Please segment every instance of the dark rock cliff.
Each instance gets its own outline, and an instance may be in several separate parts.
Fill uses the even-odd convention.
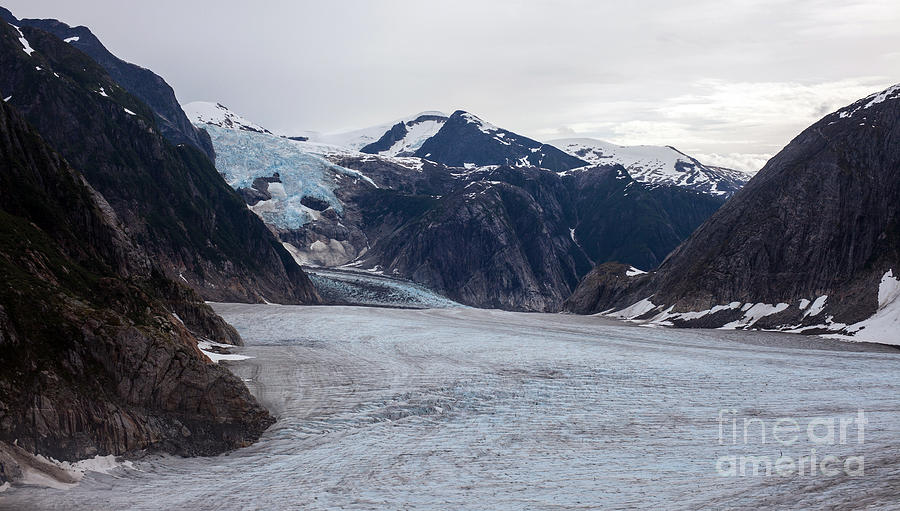
[[[174,145],[183,144],[191,145],[205,153],[209,158],[214,160],[215,154],[209,135],[203,130],[193,126],[181,108],[173,90],[165,80],[148,69],[126,62],[113,55],[87,27],[81,26],[73,27],[54,19],[18,19],[9,11],[0,6],[0,18],[21,27],[25,26],[38,28],[50,33],[72,45],[89,56],[104,68],[111,78],[144,103],[153,111],[160,133]]]
[[[151,449],[186,455],[210,455],[253,442],[273,421],[237,377],[205,359],[197,348],[197,335],[233,344],[241,339],[193,291],[164,277],[155,268],[151,257],[130,240],[111,207],[7,104],[0,104],[0,368],[0,441],[62,460]],[[6,458],[0,479],[17,474],[12,460]]]
[[[160,134],[153,111],[109,77],[103,68],[75,47],[42,30],[26,27],[20,29],[34,52],[24,52],[16,28],[0,22],[0,89],[47,141],[84,174],[90,184],[104,196],[136,242],[150,254],[158,268],[171,278],[185,281],[207,300],[294,303],[316,303],[319,299],[310,281],[260,219],[250,212],[238,194],[225,183],[206,156],[189,145],[172,146]]]
[[[459,302],[475,306],[517,310],[556,311],[596,261],[620,261],[646,269],[651,269],[722,204],[720,199],[677,188],[645,186],[632,180],[621,166],[593,167],[565,174],[529,167],[503,167],[472,170],[455,169],[427,162],[415,172],[386,160],[343,158],[338,163],[361,171],[380,187],[348,183],[335,190],[345,207],[341,218],[322,218],[283,238],[304,247],[316,240],[348,240],[361,254],[356,264],[368,269],[377,266],[385,272],[413,280]]]

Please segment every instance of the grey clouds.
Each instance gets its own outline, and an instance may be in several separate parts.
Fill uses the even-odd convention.
[[[89,26],[115,55],[160,73],[175,89],[180,101],[219,101],[248,118],[279,132],[332,131],[365,127],[424,110],[469,110],[494,123],[540,140],[572,136],[599,138],[622,144],[669,144],[711,163],[756,170],[805,126],[832,110],[900,80],[900,4],[894,0],[707,1],[683,2],[651,1],[617,2],[587,1],[310,1],[282,2],[194,1],[117,2],[96,0],[8,0],[3,4],[19,17],[55,17],[69,24]]]

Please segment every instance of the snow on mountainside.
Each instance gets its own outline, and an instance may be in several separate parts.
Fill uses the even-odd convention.
[[[446,115],[440,113],[432,112],[419,114],[410,120],[398,122],[394,125],[376,141],[365,146],[359,150],[364,153],[377,154],[388,156],[410,156],[418,150],[426,140],[438,133],[448,119]]]
[[[428,138],[438,131],[448,116],[444,113],[439,111],[424,111],[419,113],[387,123],[376,125],[361,129],[336,133],[321,133],[312,131],[299,133],[310,141],[333,146],[341,147],[355,151],[359,151],[363,148],[378,141],[388,133],[392,128],[401,123],[409,127],[410,135],[406,137],[408,141],[407,147],[399,147],[389,155],[394,156],[402,152],[413,152]],[[415,122],[421,118],[429,122]]]
[[[415,153],[417,157],[455,167],[480,167],[494,165],[504,165],[514,167],[537,167],[559,172],[585,166],[589,163],[555,147],[495,126],[468,112],[457,110],[448,119],[436,134],[425,141]]]
[[[624,166],[635,180],[652,185],[667,186],[678,186],[713,195],[730,196],[742,187],[753,176],[742,171],[706,165],[670,146],[620,146],[608,142],[587,138],[553,140],[549,143],[572,155],[594,164],[604,165],[617,164]]]
[[[872,94],[844,108],[837,111],[840,119],[851,117],[858,112],[870,109],[872,107],[887,100],[891,100],[900,99],[900,84],[896,84],[880,92]]]
[[[191,122],[202,127],[209,125],[223,128],[271,134],[270,131],[236,114],[223,105],[217,103],[197,101],[182,106],[184,111],[187,115]]]

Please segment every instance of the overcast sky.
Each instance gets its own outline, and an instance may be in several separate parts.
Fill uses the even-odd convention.
[[[117,56],[156,71],[172,85],[181,101],[214,100],[273,130],[290,134],[306,130],[333,132],[378,124],[424,110],[468,110],[495,124],[543,141],[563,137],[594,137],[622,144],[669,144],[709,162],[756,170],[803,128],[830,111],[900,81],[900,0],[622,1],[397,0],[393,1],[194,1],[6,0],[3,4],[19,17],[54,17],[73,25],[87,25]]]

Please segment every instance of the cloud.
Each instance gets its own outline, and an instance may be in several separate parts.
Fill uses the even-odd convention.
[[[769,154],[753,154],[731,153],[727,154],[705,153],[693,153],[692,156],[696,158],[704,164],[740,170],[752,174],[758,172],[773,155]]]
[[[418,111],[468,109],[497,124],[534,138],[589,136],[621,143],[669,144],[691,154],[774,154],[802,129],[829,111],[900,80],[897,69],[900,62],[900,4],[895,0],[723,0],[612,2],[589,0],[456,0],[452,2],[423,2],[419,0],[251,2],[224,0],[113,2],[106,0],[8,0],[4,5],[21,17],[52,17],[90,27],[113,53],[162,74],[183,101],[206,100],[223,102],[256,122],[281,132],[330,131],[374,125]]]
[[[802,130],[825,115],[860,98],[887,87],[892,83],[884,77],[874,76],[814,83],[784,82],[735,82],[722,79],[703,79],[694,81],[680,94],[650,98],[643,101],[630,101],[599,103],[585,110],[589,115],[583,116],[581,121],[569,125],[578,135],[599,138],[623,145],[672,145],[689,154],[710,154],[724,165],[756,172],[768,156],[777,152]]]

